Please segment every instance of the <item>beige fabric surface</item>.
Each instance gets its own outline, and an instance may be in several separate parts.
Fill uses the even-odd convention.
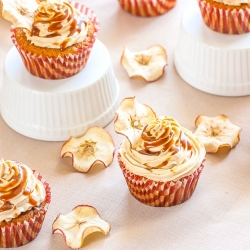
[[[98,167],[94,168],[87,174],[79,173],[72,167],[70,158],[60,158],[60,149],[63,142],[52,142],[35,140],[14,132],[0,117],[0,158],[20,161],[41,173],[50,184],[52,193],[52,200],[40,234],[34,241],[20,248],[29,250],[40,249],[60,250],[67,249],[62,236],[58,234],[52,236],[52,224],[59,212],[63,214],[69,213],[77,204],[86,204],[96,207],[102,218],[111,224],[111,232],[106,236],[100,233],[92,234],[86,238],[83,249],[131,250],[164,249],[192,250],[207,249],[250,249],[250,166],[249,162],[250,128],[250,114],[249,109],[250,97],[226,97],[211,95],[200,91],[192,87],[183,81],[176,71],[173,60],[175,47],[178,37],[182,13],[192,0],[177,0],[177,4],[169,13],[153,18],[144,18],[133,16],[122,10],[116,0],[78,0],[96,12],[101,24],[98,39],[104,43],[110,52],[115,74],[120,86],[120,100],[126,97],[135,96],[139,102],[148,104],[156,111],[157,115],[167,115],[176,118],[182,126],[194,131],[195,127],[194,122],[197,116],[201,114],[212,116],[223,114],[227,115],[231,121],[242,128],[240,143],[227,154],[207,154],[205,166],[197,187],[192,197],[184,203],[175,207],[163,208],[151,207],[140,203],[130,194],[115,156],[113,163],[108,168]],[[125,45],[132,51],[141,51],[154,44],[160,44],[166,49],[168,56],[168,65],[162,78],[152,83],[146,83],[141,80],[130,79],[120,64],[121,53]],[[13,46],[10,37],[10,23],[0,18],[1,37],[0,42],[0,87],[2,82],[4,59],[9,49]],[[105,129],[112,135],[117,149],[124,138],[113,131],[113,120]]]

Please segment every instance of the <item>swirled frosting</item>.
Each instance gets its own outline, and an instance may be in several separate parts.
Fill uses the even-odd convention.
[[[25,28],[24,31],[28,40],[33,44],[40,47],[62,49],[85,40],[88,30],[88,17],[76,9],[69,3],[63,0],[33,0],[29,1],[25,0],[3,0],[3,9],[2,14],[5,19],[11,21],[13,24],[14,28],[20,27]]]
[[[31,169],[24,164],[13,161],[7,160],[8,161],[1,160],[0,163],[0,221],[8,221],[19,216],[23,212],[25,212],[29,210],[33,207],[39,206],[45,199],[46,194],[45,189],[43,185],[34,175]]]
[[[125,139],[119,150],[121,156],[121,160],[127,169],[133,173],[157,181],[172,181],[191,174],[200,167],[205,157],[205,149],[203,145],[192,133],[192,132],[180,126],[175,119],[166,116],[162,116],[153,120],[147,125],[145,126],[139,139],[139,143],[136,143],[136,148],[131,147],[131,144],[128,139]]]
[[[222,3],[227,5],[236,6],[240,6],[242,4],[249,4],[250,2],[250,0],[214,0],[215,2]]]
[[[54,3],[46,2],[42,2],[39,6],[34,18],[34,22],[32,26],[31,32],[26,32],[27,39],[33,44],[37,46],[51,48],[58,48],[63,49],[74,44],[81,42],[85,39],[87,33],[88,27],[87,23],[88,21],[88,17],[79,12],[74,8],[67,2],[60,3],[59,1]]]

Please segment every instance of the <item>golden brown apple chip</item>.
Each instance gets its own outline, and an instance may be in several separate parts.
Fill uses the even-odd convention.
[[[61,149],[61,157],[72,157],[72,164],[75,169],[81,172],[88,172],[91,167],[95,164],[101,164],[107,167],[112,163],[114,155],[115,150],[115,146],[112,138],[109,133],[101,127],[95,126],[88,129],[87,131],[82,137],[78,138],[70,137],[63,145]]]
[[[167,55],[165,49],[159,45],[155,45],[150,47],[146,50],[138,52],[132,52],[127,48],[125,47],[122,54],[121,60],[121,64],[122,66],[126,71],[128,73],[129,77],[140,77],[144,79],[145,81],[150,82],[156,81],[158,79],[163,75],[165,66],[167,65]]]
[[[52,228],[52,233],[58,233],[63,235],[65,242],[67,246],[73,249],[77,249],[83,246],[84,241],[85,237],[92,233],[97,232],[102,232],[105,236],[109,232],[111,228],[109,224],[101,218],[97,211],[94,207],[87,205],[78,205],[69,213],[65,215],[59,214],[53,223]]]
[[[197,128],[194,133],[200,140],[204,145],[207,153],[217,153],[220,148],[227,147],[231,149],[239,143],[240,139],[239,133],[240,135],[241,128],[234,124],[230,122],[230,121],[226,115],[220,115],[213,117],[209,117],[201,115],[196,118],[195,124]]]
[[[155,113],[149,106],[144,104],[138,103],[135,97],[130,97],[123,99],[121,103],[116,112],[117,117],[116,118],[114,122],[114,128],[116,132],[116,133],[121,134],[127,137],[133,147],[137,147],[134,145],[138,140],[138,139],[141,135],[143,128],[152,120],[156,118],[156,114]]]

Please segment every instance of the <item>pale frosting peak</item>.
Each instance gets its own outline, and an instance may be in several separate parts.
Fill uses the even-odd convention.
[[[149,122],[149,124],[145,126],[142,132],[141,136],[141,140],[143,141],[142,145],[144,149],[142,151],[143,153],[148,154],[153,154],[158,155],[165,151],[172,150],[177,150],[176,146],[176,141],[180,139],[181,133],[180,127],[176,120],[172,118],[164,116],[155,119]]]
[[[25,212],[29,210],[33,207],[39,206],[45,199],[46,194],[45,189],[43,185],[34,175],[31,169],[25,165],[14,161],[6,160],[6,161],[2,159],[0,162],[0,221],[8,221],[18,216],[23,212]]]

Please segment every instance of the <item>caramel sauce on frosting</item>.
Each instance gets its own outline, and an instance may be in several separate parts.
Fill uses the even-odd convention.
[[[30,35],[28,32],[26,33],[28,40],[30,40],[32,44],[42,47],[45,47],[65,49],[66,47],[78,42],[82,42],[87,34],[87,29],[88,17],[79,12],[68,2],[56,1],[52,3],[48,1],[43,1],[39,6],[35,13],[34,21],[32,25]]]
[[[39,47],[46,48],[64,49],[70,46],[84,41],[88,32],[88,24],[89,20],[88,17],[73,7],[68,1],[60,0],[33,0],[29,1],[25,0],[20,0],[20,5],[19,7],[7,0],[3,0],[3,9],[2,14],[5,19],[11,21],[14,28],[23,28],[28,41],[32,44]]]
[[[165,117],[164,119],[160,118],[157,118],[151,122],[147,125],[145,127],[142,132],[141,138],[143,142],[144,149],[139,152],[141,153],[145,153],[149,155],[159,155],[163,152],[168,151],[173,153],[171,154],[175,154],[179,152],[181,147],[191,149],[192,147],[190,140],[181,130],[178,123],[172,118]]]
[[[8,221],[20,214],[30,209],[35,206],[39,206],[41,202],[45,200],[45,189],[43,185],[33,174],[32,170],[22,163],[18,163],[14,161],[7,161],[1,160],[0,163],[0,221],[4,220]]]
[[[121,157],[121,159],[126,167],[132,172],[139,175],[144,176],[157,181],[171,181],[189,175],[199,168],[205,157],[205,149],[203,145],[192,133],[192,132],[180,126],[176,120],[170,117],[162,116],[153,120],[147,125],[143,129],[140,137],[136,143],[135,142],[136,148],[132,147],[128,139],[123,142],[119,150]]]

